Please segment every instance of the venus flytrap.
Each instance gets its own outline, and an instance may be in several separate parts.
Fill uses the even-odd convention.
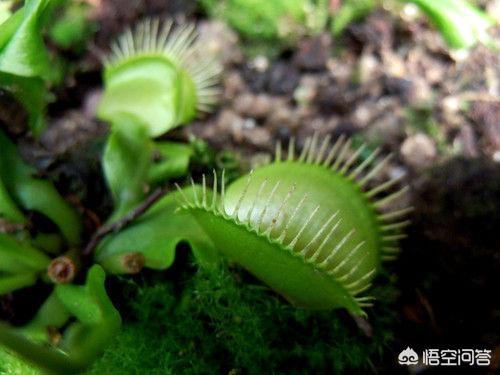
[[[191,24],[181,25],[175,28],[172,21],[161,22],[157,19],[152,20],[148,19],[139,24],[135,28],[127,30],[112,46],[112,53],[104,58],[104,79],[105,89],[98,111],[98,118],[110,122],[113,127],[127,127],[122,122],[123,116],[127,115],[145,125],[150,136],[156,137],[165,133],[169,130],[194,119],[197,114],[210,111],[217,99],[218,90],[214,88],[221,68],[215,59],[204,52],[202,47],[196,40],[195,26]]]
[[[224,174],[219,179],[214,171],[213,188],[209,189],[205,175],[201,186],[194,185],[165,196],[133,224],[116,234],[111,234],[102,241],[96,252],[96,260],[111,272],[124,274],[123,267],[115,267],[118,259],[123,266],[126,258],[136,253],[143,254],[146,267],[161,269],[169,268],[174,261],[176,245],[181,241],[187,241],[193,249],[195,257],[205,266],[216,263],[221,256],[241,265],[295,305],[313,309],[345,308],[355,315],[365,315],[363,308],[371,305],[371,297],[359,295],[367,290],[380,269],[382,261],[393,259],[398,251],[398,241],[405,236],[401,231],[409,222],[403,219],[411,209],[407,208],[388,212],[384,211],[385,206],[405,193],[405,188],[390,193],[391,189],[399,183],[396,178],[367,189],[368,184],[388,162],[389,156],[375,163],[379,150],[371,152],[361,159],[365,146],[352,151],[350,141],[342,137],[330,148],[328,137],[318,145],[318,136],[307,139],[300,156],[295,155],[295,143],[291,141],[285,161],[278,144],[275,163],[260,168],[237,180],[226,188]],[[181,211],[174,209],[180,204]]]
[[[185,146],[151,140],[169,130],[190,121],[201,113],[210,111],[217,98],[218,90],[214,88],[221,68],[215,59],[205,54],[196,39],[195,26],[190,24],[174,27],[173,22],[148,19],[128,30],[111,46],[112,53],[104,58],[104,79],[105,89],[98,110],[98,117],[111,123],[111,134],[105,149],[103,161],[104,171],[115,202],[115,210],[108,222],[113,222],[121,218],[141,202],[152,185],[158,184],[187,172],[192,149]]]
[[[46,371],[54,373],[76,373],[84,371],[103,351],[120,328],[120,318],[105,291],[105,270],[112,275],[138,273],[144,266],[161,271],[172,266],[178,245],[182,242],[189,244],[199,265],[206,267],[219,264],[221,257],[239,264],[295,305],[311,309],[345,308],[355,315],[363,315],[372,298],[359,295],[369,288],[384,259],[395,257],[408,209],[382,212],[384,205],[404,194],[404,190],[387,193],[399,181],[391,180],[367,189],[368,184],[381,170],[389,159],[374,164],[378,150],[361,159],[363,147],[352,151],[350,142],[341,137],[330,149],[328,136],[320,146],[317,135],[307,140],[300,156],[295,156],[295,143],[291,141],[285,161],[278,144],[275,162],[257,169],[226,187],[224,175],[203,176],[202,183],[165,194],[169,189],[164,186],[150,193],[154,187],[185,174],[197,147],[153,140],[169,130],[190,121],[199,113],[209,111],[215,102],[217,93],[213,87],[219,70],[218,64],[203,55],[201,48],[195,41],[194,25],[173,27],[171,22],[147,21],[125,32],[112,47],[113,54],[106,58],[104,76],[105,88],[98,112],[99,118],[110,123],[111,132],[104,150],[103,169],[115,206],[114,212],[83,249],[79,247],[81,225],[78,217],[50,184],[35,177],[35,170],[24,163],[7,137],[0,132],[0,216],[4,221],[27,226],[26,210],[40,212],[56,224],[67,245],[67,252],[51,260],[23,230],[0,235],[0,294],[33,284],[38,279],[55,284],[53,291],[31,322],[19,329],[0,324],[0,344],[28,362]],[[85,268],[92,260],[100,264],[89,267],[85,285],[70,284],[81,265]]]
[[[330,148],[328,136],[319,146],[316,135],[307,140],[300,156],[294,154],[294,141],[290,143],[287,157],[283,160],[281,146],[277,147],[275,162],[237,180],[226,189],[223,176],[219,182],[215,177],[213,190],[210,195],[204,179],[201,191],[193,189],[191,194],[180,191],[184,199],[183,211],[192,215],[220,253],[225,257],[241,265],[295,305],[313,309],[345,308],[355,315],[365,315],[363,308],[371,305],[371,298],[359,295],[367,290],[380,269],[382,260],[393,258],[398,251],[398,241],[404,237],[400,230],[409,223],[402,219],[410,209],[404,209],[384,213],[379,210],[404,193],[405,188],[376,199],[398,183],[397,179],[389,180],[367,190],[367,184],[387,164],[388,158],[374,164],[378,149],[361,162],[357,162],[365,145],[354,151],[350,150],[350,142],[341,138]]]

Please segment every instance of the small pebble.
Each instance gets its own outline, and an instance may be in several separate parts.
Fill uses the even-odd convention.
[[[233,107],[238,113],[242,115],[247,116],[254,118],[259,119],[265,118],[272,110],[274,106],[275,102],[274,98],[266,94],[257,94],[245,93],[235,98]]]
[[[436,158],[437,152],[435,142],[425,134],[420,133],[409,137],[402,143],[400,151],[407,164],[417,169],[421,169],[430,165],[432,161]]]
[[[245,83],[241,76],[239,72],[235,71],[227,73],[224,83],[224,98],[228,100],[232,99],[239,93],[245,90]]]
[[[251,60],[250,66],[256,70],[261,73],[267,70],[269,66],[269,59],[265,56],[257,56],[252,62]]]

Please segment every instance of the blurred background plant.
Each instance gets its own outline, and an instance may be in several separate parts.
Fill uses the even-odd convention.
[[[467,49],[481,42],[492,46],[492,39],[488,37],[488,30],[496,23],[472,3],[467,0],[445,0],[441,1],[425,0],[352,0],[335,1],[319,0],[270,1],[256,0],[249,1],[231,0],[218,1],[214,0],[202,0],[201,4],[209,15],[222,19],[238,32],[247,42],[256,43],[248,50],[253,54],[261,51],[263,46],[269,46],[270,42],[279,44],[280,49],[294,44],[300,37],[316,35],[325,31],[329,22],[332,35],[336,38],[340,37],[347,26],[362,19],[371,13],[378,7],[394,10],[396,16],[398,11],[404,4],[413,3],[417,5],[420,10],[439,30],[450,47],[458,49]]]

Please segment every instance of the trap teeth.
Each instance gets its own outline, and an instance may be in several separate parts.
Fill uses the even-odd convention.
[[[410,210],[406,209],[380,214],[378,208],[386,205],[406,192],[405,187],[393,193],[389,192],[399,180],[389,180],[366,192],[361,186],[379,174],[389,159],[376,160],[379,150],[375,150],[362,160],[361,155],[368,146],[362,145],[353,150],[349,139],[341,136],[328,151],[329,139],[322,141],[316,135],[307,139],[299,156],[295,156],[295,145],[293,141],[288,145],[288,155],[283,155],[282,145],[277,143],[275,162],[257,169],[226,186],[214,175],[214,187],[217,203],[208,208],[205,199],[193,196],[190,210],[224,256],[242,266],[297,305],[314,309],[328,309],[343,307],[357,315],[365,315],[363,309],[371,306],[371,297],[358,296],[370,288],[382,261],[393,259],[399,251],[398,242],[405,237],[403,230],[409,223],[404,217]],[[206,191],[206,179],[202,178],[203,191]]]
[[[148,67],[149,78],[159,80],[175,79],[179,81],[172,83],[171,87],[181,87],[183,77],[187,76],[190,82],[187,88],[183,89],[183,93],[189,96],[177,102],[182,102],[179,107],[187,106],[189,108],[183,110],[189,114],[174,114],[173,118],[183,119],[210,112],[217,103],[220,96],[220,91],[217,87],[222,68],[217,58],[209,53],[203,44],[198,41],[198,35],[195,25],[190,23],[177,25],[171,20],[161,21],[157,18],[148,18],[123,32],[111,45],[111,52],[102,58],[106,70],[105,77],[111,77],[119,73],[119,69],[131,61],[139,61],[143,59],[145,65],[153,57],[163,60],[165,66],[175,67],[177,74],[171,75],[160,74],[151,76],[151,71]],[[134,62],[134,68],[138,67],[140,63]]]

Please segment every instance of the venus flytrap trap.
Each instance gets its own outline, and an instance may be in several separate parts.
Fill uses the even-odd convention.
[[[398,251],[398,241],[405,236],[400,231],[409,222],[402,219],[411,208],[382,213],[379,210],[405,193],[406,187],[381,198],[375,198],[398,184],[398,179],[392,179],[366,190],[367,183],[379,173],[390,158],[374,163],[378,150],[356,165],[364,145],[351,153],[350,141],[340,138],[330,149],[328,136],[319,146],[317,135],[307,140],[299,157],[294,154],[295,143],[291,141],[285,161],[278,144],[275,162],[237,180],[226,189],[223,175],[220,182],[215,176],[213,190],[210,195],[204,178],[201,190],[193,188],[192,195],[179,192],[184,197],[183,210],[191,214],[211,239],[215,247],[224,257],[241,265],[295,305],[312,309],[324,309],[345,308],[355,315],[365,315],[363,308],[371,305],[371,297],[359,295],[369,289],[384,260],[392,259]]]
[[[214,58],[205,54],[202,47],[196,40],[195,25],[189,24],[174,27],[172,20],[161,23],[158,19],[148,19],[139,24],[135,28],[127,30],[112,46],[112,53],[104,58],[105,67],[104,72],[105,91],[98,109],[98,117],[111,123],[113,127],[127,126],[121,124],[124,114],[145,125],[149,135],[156,138],[171,129],[194,119],[198,113],[209,112],[217,100],[218,90],[214,88],[221,68]]]

